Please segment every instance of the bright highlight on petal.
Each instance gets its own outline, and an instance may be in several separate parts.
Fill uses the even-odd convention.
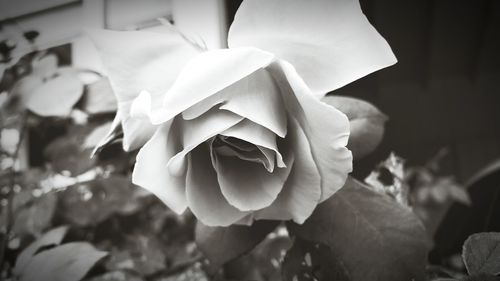
[[[167,121],[199,102],[219,92],[229,86],[244,78],[257,70],[266,66],[274,60],[274,55],[251,47],[243,47],[245,48],[223,49],[204,52],[193,59],[186,65],[172,87],[165,95],[163,103],[163,116],[159,116],[152,121],[157,124]]]
[[[315,95],[323,95],[382,68],[395,64],[396,59],[384,38],[379,35],[362,13],[358,0],[245,0],[238,10],[229,32],[228,41],[230,47],[253,46],[272,53],[278,57],[291,63]]]
[[[144,144],[144,134],[149,133],[146,139],[151,137],[154,127],[146,120],[129,122],[131,102],[144,90],[151,94],[151,106],[160,106],[163,95],[171,86],[186,63],[201,51],[187,41],[176,31],[171,27],[165,26],[155,32],[141,31],[123,31],[93,30],[88,32],[100,53],[113,89],[118,101],[119,111],[124,133],[124,145],[126,150],[133,150]]]
[[[349,122],[346,116],[341,112],[333,107],[326,104],[317,99],[311,94],[310,90],[295,70],[291,64],[283,61],[279,61],[270,66],[270,70],[280,85],[285,103],[289,111],[294,113],[294,116],[307,137],[309,141],[314,160],[317,165],[321,178],[321,184],[322,192],[321,201],[326,200],[343,186],[346,180],[348,175],[352,170],[352,154],[346,147],[349,135]]]
[[[286,112],[283,106],[283,102],[278,87],[266,69],[259,69],[219,92],[199,102],[182,112],[183,118],[187,120],[193,119],[199,116],[214,106],[219,105],[221,109],[229,110],[258,124],[272,131],[277,135],[284,138],[286,134]]]

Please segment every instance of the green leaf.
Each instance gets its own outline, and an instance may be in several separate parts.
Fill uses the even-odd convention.
[[[347,115],[350,122],[351,132],[347,147],[352,151],[354,159],[357,160],[362,158],[373,152],[381,142],[384,134],[384,124],[389,118],[373,105],[365,101],[348,97],[330,95],[323,98],[323,101],[328,104],[333,106]]]
[[[82,279],[85,275],[94,265],[98,261],[108,254],[95,249],[91,244],[82,242],[74,242],[65,244],[42,252],[36,255],[30,260],[28,264],[18,277],[18,281],[38,281],[53,280],[78,281]]]
[[[208,227],[199,222],[197,223],[195,235],[197,245],[209,261],[208,270],[210,274],[215,273],[221,266],[230,261],[241,256],[251,250],[269,234],[276,227],[279,222],[275,221],[255,221],[252,226],[235,225],[227,227]]]
[[[470,275],[482,273],[495,275],[500,274],[500,233],[490,232],[488,233],[479,233],[471,235],[464,243],[463,252],[463,260]]]
[[[303,225],[289,224],[290,232],[303,239],[328,245],[333,253],[346,267],[353,281],[365,281],[368,276],[372,280],[396,281],[403,280],[423,280],[429,245],[424,227],[415,215],[407,209],[402,207],[387,196],[376,193],[360,182],[352,178],[348,178],[345,186],[328,200],[319,205],[311,217]]]
[[[30,260],[35,254],[38,250],[44,247],[54,245],[59,245],[64,237],[68,229],[67,225],[50,230],[37,240],[24,249],[18,257],[14,269],[14,273],[19,275],[25,268]]]
[[[73,107],[83,94],[84,86],[76,74],[72,73],[64,73],[44,83],[40,86],[35,88],[26,101],[26,107],[33,112],[41,116],[58,116],[67,117]]]
[[[345,265],[330,251],[329,247],[323,244],[310,242],[296,237],[292,248],[287,253],[282,266],[283,281],[322,280],[350,281],[351,279]]]

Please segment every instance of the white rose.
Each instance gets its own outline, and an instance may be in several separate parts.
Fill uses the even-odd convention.
[[[257,219],[291,220],[301,224],[309,217],[317,205],[331,196],[342,187],[352,167],[352,154],[346,147],[349,134],[349,123],[345,115],[333,107],[322,103],[318,97],[372,72],[395,63],[395,58],[385,40],[376,32],[363,15],[357,1],[246,0],[240,6],[228,36],[229,49],[201,51],[167,26],[164,33],[96,31],[94,38],[108,68],[111,83],[119,101],[119,115],[124,132],[124,145],[126,149],[133,149],[144,145],[139,152],[133,175],[133,182],[150,190],[175,212],[182,214],[188,207],[202,223],[212,226],[225,226],[237,223],[250,223]]]

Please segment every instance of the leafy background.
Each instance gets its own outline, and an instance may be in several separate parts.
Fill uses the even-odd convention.
[[[190,212],[178,217],[150,194],[131,184],[130,174],[136,155],[122,153],[120,141],[121,132],[117,130],[95,156],[91,157],[94,148],[110,128],[116,108],[111,89],[106,78],[98,73],[70,66],[68,46],[36,51],[17,60],[9,56],[15,44],[2,40],[0,47],[2,56],[1,107],[1,171],[0,178],[1,220],[0,253],[1,279],[16,280],[320,280],[497,280],[500,272],[500,239],[496,198],[498,190],[500,162],[494,162],[466,180],[458,179],[446,169],[450,150],[440,150],[423,165],[407,165],[406,160],[392,153],[383,156],[364,173],[355,174],[340,192],[320,205],[304,225],[263,221],[257,222],[251,227],[209,228],[197,223]],[[373,153],[382,140],[387,116],[370,103],[349,97],[327,96],[324,101],[344,111],[351,121],[352,135],[349,144],[358,166]],[[37,31],[24,33],[27,41],[36,41]]]

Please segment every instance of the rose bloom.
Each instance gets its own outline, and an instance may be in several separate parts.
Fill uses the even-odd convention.
[[[396,60],[389,46],[370,24],[362,13],[358,2],[354,0],[245,0],[240,6],[228,35],[228,49],[206,50],[197,46],[171,27],[165,26],[161,30],[124,32],[103,31],[93,32],[92,36],[107,68],[110,81],[118,100],[119,107],[115,124],[121,122],[124,134],[123,144],[126,151],[140,148],[133,174],[133,182],[151,191],[174,211],[180,214],[189,208],[202,223],[211,226],[227,226],[233,224],[251,224],[255,219],[291,220],[301,224],[310,216],[317,205],[330,197],[343,186],[352,168],[352,154],[346,147],[349,135],[349,121],[343,113],[319,100],[321,96],[374,71],[393,64]]]

